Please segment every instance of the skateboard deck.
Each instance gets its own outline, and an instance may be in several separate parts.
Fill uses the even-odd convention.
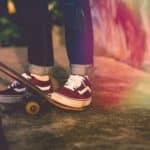
[[[1,62],[0,63],[0,71],[2,72],[13,79],[18,81],[25,86],[28,90],[32,92],[36,95],[37,95],[41,96],[39,97],[47,101],[51,104],[59,108],[61,108],[67,110],[81,111],[85,109],[86,108],[78,108],[68,107],[64,105],[58,103],[51,99],[51,97],[45,94],[38,88],[29,81],[23,77],[18,73],[14,70]]]

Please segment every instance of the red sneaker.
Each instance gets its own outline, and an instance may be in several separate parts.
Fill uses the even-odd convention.
[[[91,86],[91,85],[87,76],[75,75],[70,75],[67,81],[62,88],[61,87],[58,91],[51,94],[51,99],[58,103],[68,107],[77,108],[83,108],[89,106],[92,100],[91,91],[92,93]]]
[[[26,93],[26,89],[21,83],[17,81],[13,81],[9,87],[8,85],[8,88],[2,91],[0,91],[0,103],[15,103],[22,100]],[[26,79],[28,80],[36,86],[42,91],[46,94],[51,94],[53,91],[52,82],[50,80],[46,81],[41,81],[39,80],[31,74],[29,73],[23,73],[22,76]]]

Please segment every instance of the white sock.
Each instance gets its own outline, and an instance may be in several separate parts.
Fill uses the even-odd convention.
[[[83,75],[83,76],[88,74],[88,71],[91,65],[85,65],[75,64],[71,64],[71,73],[77,75]]]
[[[32,64],[29,64],[29,68],[28,68],[30,73],[43,76],[44,75],[49,75],[52,71],[52,66],[40,66]]]

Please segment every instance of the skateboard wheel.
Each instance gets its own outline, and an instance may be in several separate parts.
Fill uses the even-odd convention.
[[[35,115],[39,113],[40,109],[40,107],[39,103],[38,103],[34,101],[30,101],[26,103],[25,109],[27,113],[31,115]]]

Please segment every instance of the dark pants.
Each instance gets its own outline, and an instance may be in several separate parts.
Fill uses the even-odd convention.
[[[50,25],[49,21],[47,5],[48,5],[48,1],[46,0],[14,0],[17,8],[17,12],[19,19],[20,17],[20,22],[24,29],[26,36],[28,47],[29,48],[28,55],[29,63],[42,66],[46,66],[53,65],[53,53],[52,42],[50,34]],[[62,6],[64,14],[65,27],[66,37],[66,45],[68,52],[69,59],[71,64],[92,64],[93,62],[93,37],[91,17],[89,5],[89,1],[87,0],[60,0],[60,2]]]

